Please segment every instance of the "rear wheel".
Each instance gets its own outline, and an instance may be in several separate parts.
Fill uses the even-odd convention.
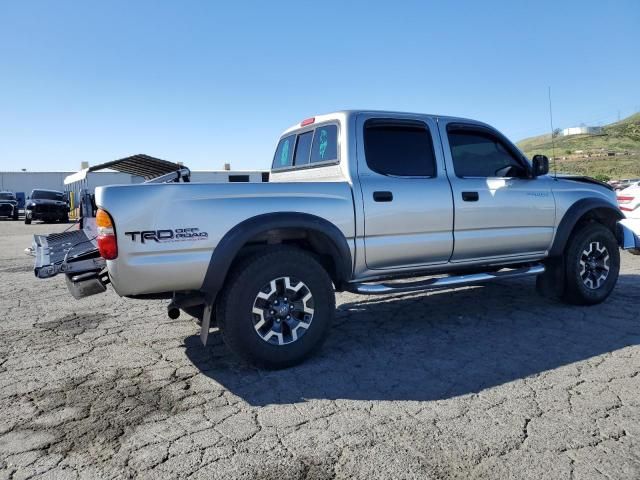
[[[335,310],[335,297],[331,281],[326,271],[308,252],[292,247],[276,247],[245,259],[233,271],[218,302],[216,315],[223,339],[230,349],[252,364],[267,368],[285,368],[301,362],[320,346],[328,334]]]
[[[608,228],[598,223],[589,223],[580,228],[572,237],[565,253],[566,283],[562,299],[572,304],[585,305],[592,305],[602,302],[610,295],[617,281],[620,265],[620,257],[616,238]]]

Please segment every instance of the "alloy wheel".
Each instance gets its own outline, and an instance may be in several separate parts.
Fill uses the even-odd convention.
[[[313,296],[308,286],[303,282],[292,277],[285,276],[273,279],[258,292],[254,300],[252,311],[254,328],[259,337],[267,343],[280,346],[292,343],[300,339],[307,331],[312,323],[314,312]]]
[[[581,253],[580,260],[580,276],[585,286],[590,289],[595,290],[601,287],[608,277],[610,268],[609,261],[610,258],[609,253],[605,245],[598,241],[593,241],[588,244]]]

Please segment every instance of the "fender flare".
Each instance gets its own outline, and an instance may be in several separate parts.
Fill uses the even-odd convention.
[[[330,241],[328,246],[336,264],[336,273],[340,282],[348,281],[352,273],[352,262],[351,253],[346,239],[342,232],[332,223],[315,215],[296,212],[278,212],[258,215],[243,221],[235,226],[225,234],[213,251],[204,279],[201,289],[208,303],[212,304],[222,288],[232,263],[243,246],[252,238],[262,233],[276,229],[293,229],[310,230],[326,236]]]
[[[581,218],[590,211],[597,209],[603,210],[610,215],[614,223],[625,217],[617,207],[603,199],[595,198],[586,198],[578,201],[573,204],[564,215],[556,231],[553,243],[550,250],[549,256],[554,257],[561,256],[563,253],[568,240],[573,230]]]

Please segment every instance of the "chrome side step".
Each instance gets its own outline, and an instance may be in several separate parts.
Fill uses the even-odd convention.
[[[382,294],[424,291],[470,285],[492,281],[538,275],[544,273],[545,269],[544,265],[540,264],[536,264],[525,267],[491,272],[429,279],[415,282],[395,283],[353,283],[346,288],[351,292],[363,294]]]

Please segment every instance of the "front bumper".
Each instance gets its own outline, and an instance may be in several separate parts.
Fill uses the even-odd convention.
[[[68,210],[65,208],[53,205],[37,205],[26,208],[26,210],[32,220],[41,219],[60,219],[64,217],[68,214]]]
[[[630,219],[626,218],[618,222],[620,247],[625,250],[628,250],[631,254],[640,255],[640,219]]]
[[[9,204],[0,204],[0,216],[5,216],[10,217],[15,215],[15,214],[18,210],[17,206],[16,206]]]

